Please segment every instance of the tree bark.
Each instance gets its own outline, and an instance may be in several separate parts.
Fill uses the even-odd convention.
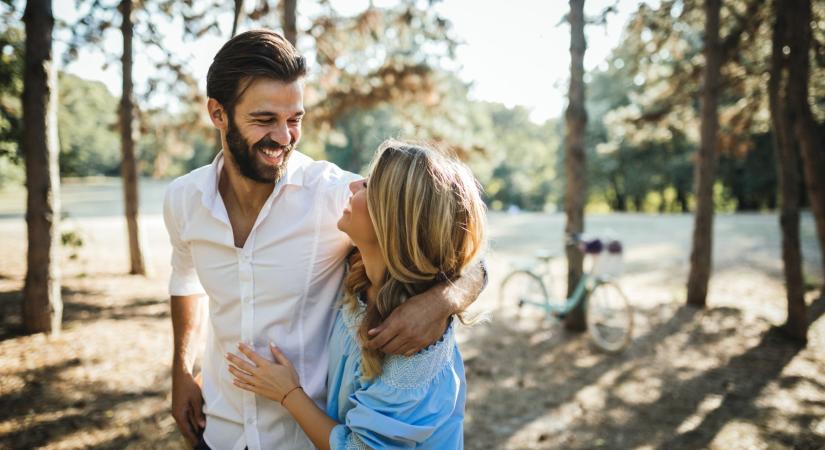
[[[59,257],[59,230],[60,211],[58,157],[59,148],[57,130],[57,87],[53,53],[53,35],[54,20],[51,0],[28,0],[24,14],[26,38],[25,50],[24,87],[22,100],[23,116],[23,147],[26,169],[27,205],[26,217],[28,236],[27,270],[23,292],[22,317],[24,331],[28,333],[49,332],[56,335],[60,333],[62,317],[62,302],[60,288]]]
[[[130,274],[146,275],[142,244],[139,229],[139,206],[137,168],[135,153],[135,130],[132,71],[132,61],[133,53],[132,49],[133,33],[132,11],[133,9],[132,0],[121,0],[119,8],[122,18],[121,29],[123,40],[122,69],[122,95],[120,103],[120,127],[122,156],[121,173],[124,185],[124,195],[125,213],[128,232],[130,256]]]
[[[676,189],[676,200],[682,213],[686,213],[689,212],[689,207],[688,203],[687,194],[683,189],[677,186]]]
[[[807,191],[811,209],[814,216],[821,254],[825,255],[825,149],[810,107],[808,89],[810,79],[811,17],[812,13],[810,0],[791,0],[783,3],[783,8],[787,8],[787,22],[794,25],[788,27],[788,46],[790,50],[788,57],[788,73],[787,96],[788,107],[793,112],[795,120],[793,126],[795,135],[800,145]]]
[[[788,109],[786,90],[788,86],[787,60],[783,54],[783,49],[788,43],[788,31],[787,8],[775,0],[770,77],[768,87],[775,150],[778,169],[778,178],[781,198],[780,223],[782,234],[782,252],[787,299],[787,320],[783,327],[790,336],[803,342],[807,340],[807,324],[800,242],[799,217],[800,184],[798,144],[794,138],[793,127],[797,117]]]
[[[281,4],[282,10],[282,23],[284,31],[284,37],[297,48],[297,0],[282,0]]]
[[[584,0],[570,0],[570,12],[571,42],[570,46],[571,62],[571,76],[569,88],[569,101],[566,113],[566,156],[565,160],[566,180],[565,206],[566,218],[565,232],[567,236],[583,233],[584,227],[584,206],[586,195],[584,134],[587,118],[585,107],[585,95],[583,59],[586,48],[586,42],[584,34]],[[567,243],[565,250],[568,264],[568,298],[581,278],[583,270],[583,255],[573,243],[566,239]],[[584,304],[580,303],[565,319],[565,328],[569,330],[581,331],[585,329]]]
[[[233,26],[231,32],[230,38],[234,37],[237,33],[240,21],[243,15],[244,5],[244,0],[234,0],[234,7]]]
[[[690,260],[690,269],[687,287],[687,305],[705,308],[708,287],[712,265],[713,225],[714,210],[713,188],[717,162],[718,108],[720,85],[720,71],[722,59],[719,31],[721,0],[707,0],[704,5],[706,14],[704,55],[705,62],[701,103],[701,117],[700,146],[694,173],[696,200],[696,205],[692,252]]]

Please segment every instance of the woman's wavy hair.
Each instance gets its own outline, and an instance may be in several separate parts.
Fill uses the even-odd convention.
[[[463,270],[481,253],[485,243],[486,216],[479,185],[468,168],[455,158],[431,146],[388,140],[381,144],[371,165],[367,201],[370,216],[387,270],[375,302],[369,302],[359,327],[358,336],[362,344],[362,375],[369,380],[382,373],[383,353],[364,349],[363,345],[368,339],[367,331],[383,322],[392,311],[411,297],[424,292],[439,282],[453,280],[461,276]],[[358,293],[365,292],[370,285],[360,254],[356,251],[350,257],[350,269],[345,283],[344,305],[356,309]],[[459,313],[458,318],[466,324],[464,313]]]

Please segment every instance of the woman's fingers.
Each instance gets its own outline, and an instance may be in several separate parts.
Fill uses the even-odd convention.
[[[253,374],[243,371],[232,365],[229,365],[228,368],[230,372],[238,379],[246,383],[253,384],[255,383],[255,378]]]
[[[231,353],[227,353],[226,357],[229,362],[233,364],[240,369],[246,372],[251,373],[257,366],[249,363],[241,358]]]
[[[249,383],[243,381],[237,378],[236,378],[234,379],[233,380],[233,384],[238,387],[245,390],[253,392],[257,392],[255,386]]]
[[[253,349],[245,344],[241,343],[238,346],[239,350],[253,362],[256,367],[264,365],[269,362],[267,361],[255,353]]]
[[[277,363],[290,367],[291,367],[291,362],[283,353],[274,343],[270,343],[270,348],[273,355]]]

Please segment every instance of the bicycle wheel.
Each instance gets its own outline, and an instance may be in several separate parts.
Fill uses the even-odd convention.
[[[630,342],[633,328],[633,311],[625,295],[617,285],[611,282],[601,282],[588,294],[586,309],[587,327],[595,345],[602,350],[610,353],[622,351]]]
[[[510,325],[522,326],[524,321],[529,318],[543,318],[546,312],[535,306],[546,304],[548,300],[544,284],[539,276],[527,270],[516,270],[505,277],[500,286],[498,310],[500,315],[508,321]]]

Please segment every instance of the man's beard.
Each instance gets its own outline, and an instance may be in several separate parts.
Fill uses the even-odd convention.
[[[267,135],[250,147],[235,124],[234,117],[230,116],[226,138],[228,147],[242,176],[260,183],[277,183],[285,172],[288,159],[296,143],[292,142],[287,145],[282,145],[272,140]],[[273,150],[283,150],[282,161],[277,167],[267,166],[258,159],[257,153],[264,149]]]

